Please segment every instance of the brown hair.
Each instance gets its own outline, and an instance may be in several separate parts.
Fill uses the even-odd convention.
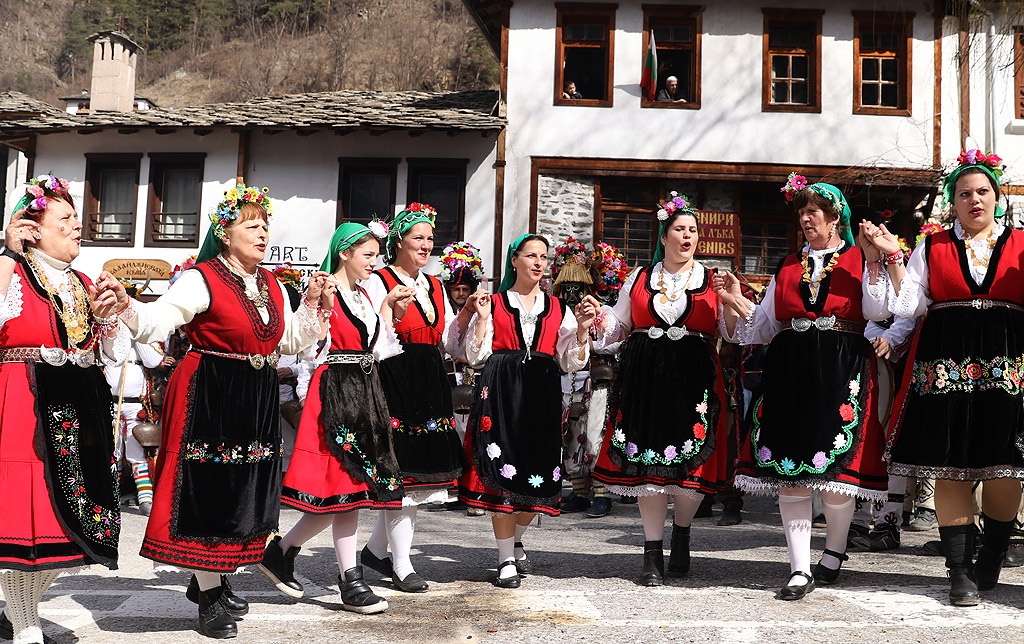
[[[692,211],[677,209],[666,219],[662,228],[662,234],[664,235],[668,230],[675,220],[677,218],[683,216],[689,216],[694,219],[698,235],[700,234],[700,224],[699,217]]]
[[[513,254],[514,257],[518,257],[525,244],[534,240],[542,242],[548,250],[550,247],[548,240],[544,236],[536,234],[531,234],[522,240]]]
[[[993,180],[991,176],[979,167],[969,167],[961,171],[955,182],[958,183],[963,177],[974,174],[981,174],[988,180],[995,194],[996,202],[1001,198],[1001,190],[999,185]],[[956,188],[954,183],[954,194],[955,196]]]
[[[797,193],[792,200],[792,206],[795,212],[798,212],[809,204],[816,206],[821,209],[829,220],[833,220],[838,219],[840,215],[835,209],[830,201],[813,190],[809,188],[805,188]]]
[[[269,222],[269,217],[267,212],[262,205],[252,202],[245,202],[239,210],[239,215],[231,225],[237,224],[251,219],[262,218],[265,222]]]
[[[72,196],[68,193],[63,191],[59,192],[55,192],[47,188],[44,195],[48,205],[55,200],[62,200],[66,202],[75,210],[75,205]],[[22,217],[33,221],[40,222],[45,211],[38,211],[26,209]]]

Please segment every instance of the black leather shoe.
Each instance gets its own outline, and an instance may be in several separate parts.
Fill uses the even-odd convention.
[[[419,575],[415,572],[412,572],[404,578],[406,579],[399,579],[397,575],[392,575],[392,582],[397,589],[404,592],[417,593],[426,592],[429,587],[428,583]]]
[[[949,598],[952,605],[959,606],[976,606],[980,601],[978,587],[975,575],[973,559],[975,537],[974,524],[963,526],[940,526],[939,531],[942,548],[945,555],[950,582]]]
[[[338,578],[341,597],[343,602],[343,609],[361,614],[370,614],[382,612],[388,608],[388,604],[385,599],[374,594],[371,588],[364,582],[362,567],[356,566],[345,571],[343,578],[340,574]]]
[[[955,606],[977,606],[980,602],[979,588],[972,571],[968,568],[964,567],[956,567],[948,570],[950,585],[949,598],[951,604]]]
[[[276,536],[267,546],[261,563],[257,564],[257,569],[262,573],[282,592],[294,598],[303,598],[304,591],[303,587],[294,577],[294,562],[300,548],[292,546],[285,553],[280,546],[281,536]]]
[[[249,606],[247,601],[235,595],[232,591],[226,575],[221,575],[221,587],[222,591],[220,595],[219,600],[224,607],[232,617],[238,618],[247,614],[249,610]],[[187,588],[186,593],[186,598],[192,602],[198,604],[200,592],[197,579],[195,575],[193,575]]]
[[[523,550],[524,554],[524,559],[515,559],[515,563],[518,573],[522,576],[532,573],[533,569],[532,563],[526,554],[525,549],[522,542],[515,542],[513,547]]]
[[[670,555],[667,570],[668,576],[683,576],[688,573],[690,566],[690,553],[689,549],[690,537],[690,527],[683,527],[673,524]]]
[[[827,548],[823,550],[823,554],[830,555],[840,560],[840,567],[835,569],[831,569],[823,565],[820,561],[815,566],[813,572],[813,577],[818,582],[827,585],[835,582],[839,575],[842,563],[848,560],[849,556],[845,553],[838,553]]]
[[[1003,568],[1012,568],[1024,565],[1024,544],[1018,543],[1012,543],[1009,547],[1003,562]]]
[[[741,509],[735,505],[724,505],[722,515],[717,522],[717,526],[728,526],[740,524],[742,522]]]
[[[806,578],[807,583],[803,585],[785,585],[780,591],[780,599],[790,601],[803,599],[806,595],[814,590],[816,586],[814,578],[810,575],[802,571],[798,571],[791,574],[790,581],[793,577],[800,576]]]
[[[223,591],[221,586],[207,591],[200,591],[199,596],[198,624],[200,633],[211,638],[220,639],[233,638],[237,636],[237,626],[235,620],[220,601],[220,596]]]
[[[365,546],[361,551],[360,560],[361,565],[372,569],[385,577],[394,577],[393,563],[390,557],[379,558]]]
[[[586,516],[589,518],[598,518],[603,517],[609,514],[611,510],[611,499],[608,497],[595,497],[590,507],[586,512]]]
[[[509,566],[515,567],[515,560],[507,560],[498,567],[498,574],[494,582],[495,586],[503,588],[516,588],[520,587],[521,583],[520,577],[517,569],[517,574],[505,577],[500,576],[502,571]]]
[[[560,505],[560,513],[566,513],[564,514],[581,512],[588,509],[591,505],[591,502],[587,499],[579,496],[572,492]]]
[[[662,586],[665,573],[662,541],[644,541],[644,563],[639,582],[642,586]]]

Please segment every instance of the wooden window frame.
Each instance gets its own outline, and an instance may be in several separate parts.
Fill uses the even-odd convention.
[[[206,153],[150,153],[149,184],[149,193],[145,242],[145,247],[198,248],[200,241],[199,233],[202,221],[202,199]],[[162,201],[158,193],[162,188],[162,171],[176,168],[196,169],[199,173],[199,184],[197,192],[195,232],[193,240],[177,241],[165,241],[156,238],[158,226],[158,216],[162,214]]]
[[[397,169],[401,159],[384,157],[339,157],[339,173],[338,194],[336,216],[336,226],[349,221],[344,210],[350,199],[350,193],[351,187],[348,181],[349,174],[355,171],[366,170],[381,170],[380,174],[390,173],[390,196],[389,211],[385,213],[379,213],[378,216],[390,219],[395,213],[397,194]]]
[[[584,107],[613,107],[614,65],[615,15],[618,5],[614,3],[580,3],[556,2],[554,97],[554,106],[562,105]],[[607,37],[605,92],[606,99],[564,99],[562,95],[563,89],[565,44],[562,35],[564,22],[567,17],[579,17],[590,18],[606,21]]]
[[[648,100],[645,94],[641,92],[641,108],[701,109],[701,90],[702,68],[701,64],[702,34],[702,6],[643,4],[643,28],[641,61],[645,60],[649,45],[652,19],[656,22],[660,20],[673,20],[690,23],[694,35],[693,50],[693,68],[691,72],[690,82],[692,90],[692,100],[686,103],[662,102]],[[657,83],[657,70],[655,70],[655,83]]]
[[[418,174],[423,172],[440,174],[447,172],[460,178],[459,210],[457,215],[456,238],[445,244],[435,244],[431,255],[440,255],[444,246],[448,243],[464,239],[465,233],[466,191],[468,176],[469,159],[463,158],[431,158],[411,157],[406,159],[407,165],[406,198],[406,205],[420,199],[414,190],[419,181],[414,181]]]
[[[1015,114],[1015,119],[1024,119],[1024,26],[1013,26],[1014,82],[1014,92]]]
[[[912,53],[914,12],[887,12],[853,11],[854,24],[853,41],[853,114],[901,116],[910,116],[912,112]],[[901,24],[903,31],[902,43],[904,59],[898,66],[901,75],[897,85],[897,90],[901,99],[897,107],[861,106],[861,34],[864,26],[879,22]],[[899,62],[901,51],[883,57],[894,58]]]
[[[822,19],[824,11],[807,9],[794,10],[764,8],[763,18],[762,89],[762,112],[771,112],[822,113],[821,99]],[[810,67],[808,75],[808,91],[809,105],[792,104],[776,104],[771,101],[771,50],[769,42],[771,24],[777,22],[800,23],[811,23],[814,29],[814,52],[808,52],[808,63]]]
[[[86,165],[85,196],[83,200],[82,230],[82,246],[135,247],[136,220],[138,215],[138,195],[140,168],[143,153],[85,153]],[[133,205],[130,222],[130,231],[127,240],[114,241],[106,240],[94,240],[95,228],[93,218],[93,214],[99,211],[94,189],[99,190],[99,173],[106,169],[124,169],[135,170],[135,185]]]

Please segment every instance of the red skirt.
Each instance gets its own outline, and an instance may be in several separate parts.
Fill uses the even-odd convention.
[[[302,511],[317,514],[340,513],[361,508],[388,509],[400,509],[403,505],[401,499],[390,501],[377,501],[373,488],[365,482],[354,479],[327,447],[321,415],[322,403],[320,395],[321,378],[328,368],[326,364],[317,369],[312,378],[297,434],[295,448],[283,482],[282,503]]]
[[[155,487],[153,505],[140,555],[154,561],[179,567],[221,573],[232,573],[239,567],[261,562],[267,540],[261,538],[242,543],[213,543],[179,539],[172,536],[170,528],[176,504],[176,483],[179,473],[179,454],[187,419],[189,386],[198,367],[200,356],[190,351],[179,364],[166,389],[160,452],[155,471],[150,473]],[[225,503],[233,502],[228,498],[224,498]]]
[[[28,383],[25,363],[0,363],[0,475],[0,568],[30,571],[74,567],[92,562],[66,533],[57,519],[44,476],[44,465],[38,456],[34,445],[37,422],[34,397]]]

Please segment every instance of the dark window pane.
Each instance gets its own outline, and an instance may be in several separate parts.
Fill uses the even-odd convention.
[[[881,76],[882,80],[890,82],[897,82],[898,76],[898,65],[896,59],[887,58],[880,61],[881,65]]]
[[[795,104],[809,104],[808,93],[808,84],[804,82],[795,82],[791,84],[791,102]]]
[[[135,208],[135,171],[127,169],[110,169],[102,171],[101,178],[99,208],[100,212],[133,212]]]
[[[865,106],[875,106],[879,105],[879,85],[872,83],[862,83],[862,93],[861,104]]]
[[[391,191],[391,172],[383,173],[353,172],[345,174],[349,184],[348,188],[349,202],[345,207],[344,214],[347,220],[365,223],[369,222],[374,216],[381,218],[386,217],[391,211],[392,196]]]
[[[419,174],[416,181],[417,192],[413,200],[431,205],[437,210],[434,231],[434,246],[436,255],[446,244],[459,239],[460,232],[458,228],[459,215],[461,208],[462,188],[464,180],[462,176],[449,173],[444,174],[425,171]]]
[[[568,24],[564,26],[564,39],[569,40],[583,40],[586,32],[586,25],[580,24]]]
[[[772,82],[772,103],[789,103],[789,84],[785,82]]]
[[[200,181],[199,170],[195,169],[174,168],[165,170],[163,174],[162,211],[170,213],[195,213],[198,205],[198,198]]]
[[[584,99],[592,99],[605,100],[607,91],[605,69],[607,51],[605,47],[577,47],[567,46],[564,51],[564,66],[563,79],[570,79],[574,81],[578,91]]]
[[[692,41],[692,34],[689,26],[677,26],[672,28],[672,40],[676,42],[681,42],[686,43]]]
[[[657,46],[658,43],[666,43],[672,41],[671,32],[672,28],[668,26],[656,26],[652,28]]]
[[[808,48],[812,46],[814,37],[814,28],[809,24],[777,23],[769,24],[769,47]]]
[[[772,78],[790,78],[790,73],[789,64],[790,58],[789,56],[779,55],[774,55],[771,57],[772,71]]]
[[[808,71],[808,56],[791,56],[792,66],[791,73],[792,78],[796,78],[805,79],[809,78]]]
[[[586,40],[603,40],[605,31],[604,25],[596,24],[587,25],[586,32]]]
[[[864,58],[862,61],[862,80],[867,81],[877,81],[879,78],[879,63],[878,59]]]
[[[895,84],[881,85],[881,105],[887,107],[899,107],[898,89],[898,85]]]

